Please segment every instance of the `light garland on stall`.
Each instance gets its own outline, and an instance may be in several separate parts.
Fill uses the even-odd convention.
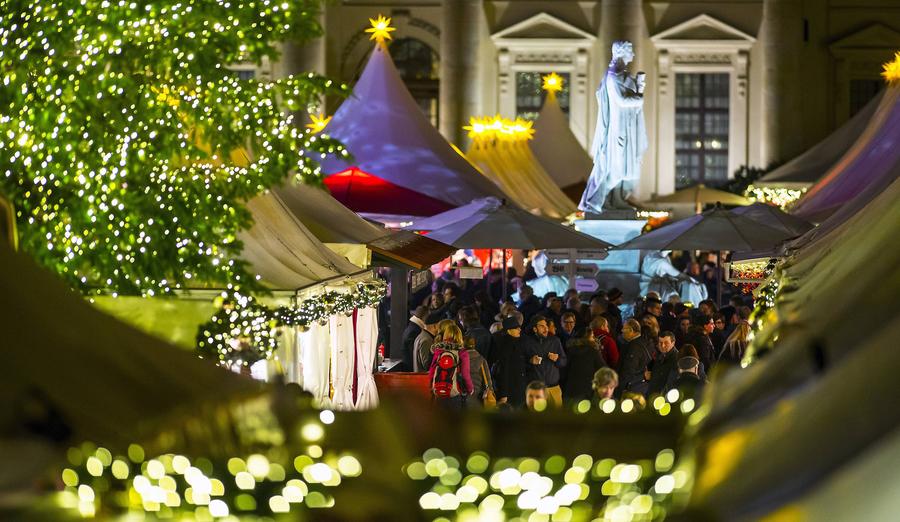
[[[795,189],[780,187],[774,187],[756,186],[751,184],[745,192],[745,196],[757,202],[772,204],[777,206],[786,211],[793,207],[794,204],[807,192],[808,188],[801,188]]]
[[[315,297],[304,300],[295,306],[270,308],[257,302],[254,298],[232,291],[222,293],[219,309],[210,320],[198,328],[196,351],[202,358],[211,359],[226,367],[249,366],[258,361],[269,359],[277,348],[277,328],[286,326],[304,329],[314,323],[323,324],[332,316],[340,314],[349,315],[355,310],[376,306],[386,294],[386,286],[380,279],[357,283],[350,292],[327,291]]]
[[[256,63],[277,57],[276,41],[302,40],[322,33],[316,20],[319,1],[297,0],[290,3],[200,0],[162,0],[151,4],[92,0],[68,2],[0,0],[0,105],[0,189],[15,203],[22,249],[82,291],[152,296],[169,293],[191,281],[253,289],[257,284],[239,257],[241,246],[236,233],[252,224],[243,203],[294,173],[300,182],[317,183],[322,178],[318,161],[330,154],[349,156],[338,141],[297,127],[290,112],[315,110],[324,95],[347,95],[349,87],[312,74],[267,81],[238,78],[226,65],[237,63]],[[227,164],[231,151],[243,148],[250,151],[248,165]]]
[[[470,138],[488,140],[496,139],[511,140],[531,140],[534,134],[533,122],[520,118],[513,120],[497,116],[470,117],[470,124],[462,128],[467,131]]]

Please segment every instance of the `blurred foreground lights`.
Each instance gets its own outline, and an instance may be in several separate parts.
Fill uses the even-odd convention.
[[[273,513],[286,513],[290,512],[290,505],[288,501],[283,496],[279,495],[273,495],[269,500],[269,507]]]
[[[322,410],[319,415],[320,421],[324,424],[329,425],[333,423],[335,419],[335,415],[333,411],[329,410]]]
[[[615,411],[616,405],[615,400],[611,399],[603,399],[600,404],[601,410],[605,413],[611,413]]]
[[[424,510],[436,510],[440,508],[441,502],[441,496],[434,492],[429,492],[422,495],[419,500],[420,507]]]
[[[317,442],[321,440],[324,436],[324,429],[319,423],[311,422],[304,425],[301,430],[301,436],[306,440],[310,442]]]
[[[680,394],[678,390],[673,388],[667,392],[666,397],[667,401],[671,403],[677,402],[680,396]]]
[[[634,402],[630,399],[624,399],[621,403],[620,407],[622,412],[627,413],[629,413],[634,410]]]
[[[235,477],[235,482],[238,488],[242,490],[251,490],[255,487],[256,481],[254,477],[250,473],[245,471],[240,471]]]
[[[611,470],[610,478],[613,482],[620,483],[635,483],[640,479],[642,471],[640,466],[631,464],[618,464]]]
[[[229,509],[227,505],[224,501],[220,500],[214,500],[210,502],[208,507],[210,515],[215,518],[226,517],[229,515]]]
[[[257,479],[263,479],[269,474],[270,466],[268,459],[264,456],[260,454],[253,454],[247,460],[247,470],[251,475]]]
[[[355,457],[347,455],[340,458],[337,463],[338,471],[343,475],[349,477],[357,477],[361,475],[362,471],[362,467],[359,461]]]
[[[654,486],[654,489],[657,494],[665,495],[669,494],[674,490],[675,484],[675,480],[673,476],[668,474],[662,476],[658,478]]]
[[[695,406],[695,402],[693,399],[689,398],[684,401],[683,401],[681,405],[681,409],[682,413],[689,413],[693,410]]]

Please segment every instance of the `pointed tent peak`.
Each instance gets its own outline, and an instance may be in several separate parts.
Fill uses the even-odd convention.
[[[556,96],[549,92],[538,115],[533,124],[534,138],[529,144],[537,160],[561,189],[575,202],[579,200],[586,181],[593,167],[592,159],[572,131],[567,117],[560,106]]]
[[[550,74],[542,76],[543,83],[542,85],[542,89],[548,92],[548,96],[555,96],[555,93],[562,90],[564,79],[555,72],[551,72]]]
[[[391,40],[392,38],[391,33],[397,29],[391,26],[391,18],[379,14],[377,18],[374,19],[370,18],[369,21],[372,26],[364,31],[370,34],[370,40],[374,40],[377,44],[384,45],[386,40]]]
[[[329,136],[343,143],[354,159],[352,163],[346,159],[330,156],[321,162],[326,178],[351,168],[356,168],[395,185],[438,200],[450,207],[463,205],[479,197],[503,195],[501,191],[462,156],[458,154],[432,124],[405,86],[386,46],[376,44],[350,96],[344,100],[327,127]],[[393,214],[418,215],[405,208],[407,201],[389,201],[384,200],[382,204],[395,206]],[[358,212],[362,211],[342,199],[341,202]],[[373,196],[382,199],[387,197],[377,192]]]
[[[895,53],[893,60],[883,65],[883,70],[882,75],[887,83],[890,85],[900,85],[900,51]]]

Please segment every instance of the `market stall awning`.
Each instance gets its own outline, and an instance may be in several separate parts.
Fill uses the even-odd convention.
[[[875,112],[885,92],[881,91],[850,119],[820,142],[787,163],[775,169],[756,181],[753,185],[770,186],[803,186],[812,184],[819,180],[847,151],[864,131]]]
[[[878,105],[865,130],[853,145],[797,203],[791,212],[807,220],[821,222],[872,184],[885,186],[895,180],[898,172],[894,167],[900,162],[900,85],[890,85],[886,89]]]
[[[408,229],[429,231],[428,236],[460,248],[499,248],[522,249],[577,248],[592,249],[606,249],[612,245],[603,241],[551,220],[537,216],[495,198],[484,198],[452,211],[418,221],[409,226]]]
[[[323,132],[341,141],[353,156],[352,162],[330,157],[322,162],[329,190],[334,189],[336,198],[354,211],[413,216],[432,215],[486,196],[502,197],[502,192],[479,172],[445,140],[432,125],[408,91],[384,45],[376,44],[351,96],[341,105]],[[361,179],[357,173],[350,179],[330,181],[333,177],[345,174],[351,167],[385,183],[380,185],[372,179]],[[421,197],[397,197],[400,188],[415,193]]]
[[[273,193],[318,239],[337,252],[346,255],[348,249],[360,247],[375,254],[374,264],[378,265],[378,258],[420,269],[433,265],[450,255],[455,248],[418,234],[402,230],[390,230],[367,221],[332,197],[326,189],[304,184],[286,184],[273,189]]]
[[[700,183],[677,191],[671,194],[655,197],[648,201],[645,205],[668,204],[691,204],[695,206],[697,214],[701,213],[703,205],[719,203],[726,205],[740,206],[741,205],[748,205],[753,202],[748,198],[724,191],[708,187],[704,184]]]
[[[221,404],[229,400],[259,393],[262,388],[256,382],[224,370],[190,352],[177,348],[133,328],[96,309],[66,287],[62,281],[41,268],[25,254],[13,252],[5,242],[0,241],[0,290],[14,305],[6,307],[0,317],[0,327],[3,331],[5,376],[0,381],[0,432],[7,436],[17,423],[28,422],[22,407],[27,404],[40,405],[50,420],[68,428],[74,440],[90,439],[111,444],[128,444],[159,427],[157,423],[180,413],[191,414],[204,406]]]

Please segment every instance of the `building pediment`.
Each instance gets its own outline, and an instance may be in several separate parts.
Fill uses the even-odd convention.
[[[860,50],[867,49],[893,49],[900,48],[900,32],[879,23],[875,23],[831,43],[828,48],[832,51]]]
[[[707,45],[712,42],[719,44],[726,43],[739,48],[749,48],[756,41],[754,37],[722,21],[705,14],[702,14],[658,33],[650,38],[658,48],[680,46]]]
[[[589,43],[597,38],[593,35],[547,13],[540,13],[525,20],[492,34],[492,38],[499,46],[505,43],[535,40],[557,40],[580,41]]]

